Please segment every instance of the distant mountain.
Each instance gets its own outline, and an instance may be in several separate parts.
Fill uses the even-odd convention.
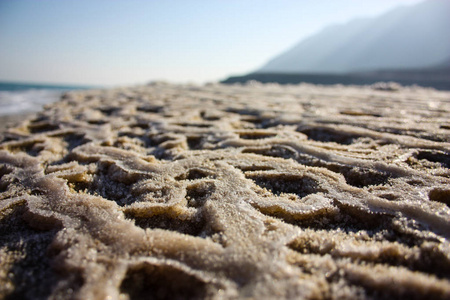
[[[389,69],[420,69],[441,66],[450,66],[450,0],[428,0],[413,6],[400,7],[376,18],[355,20],[345,24],[327,27],[321,32],[302,41],[293,48],[271,60],[255,73],[333,73],[337,74],[374,71]]]
[[[450,55],[449,58],[439,64],[433,67],[436,68],[446,68],[446,69],[450,68]]]

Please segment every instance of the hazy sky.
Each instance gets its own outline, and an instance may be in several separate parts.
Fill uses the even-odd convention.
[[[10,81],[107,85],[143,83],[159,79],[177,82],[203,82],[223,79],[230,75],[243,74],[257,69],[271,58],[328,25],[345,22],[355,18],[375,16],[401,5],[412,5],[420,0],[231,0],[150,0],[146,1],[126,0],[0,0],[0,81]]]

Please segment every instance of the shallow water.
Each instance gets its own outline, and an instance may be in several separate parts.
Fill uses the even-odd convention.
[[[53,103],[58,100],[63,92],[73,90],[87,89],[88,87],[71,86],[51,85],[28,84],[18,83],[8,83],[0,82],[0,116],[22,114],[40,111],[45,104]]]

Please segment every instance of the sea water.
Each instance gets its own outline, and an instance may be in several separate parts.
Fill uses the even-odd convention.
[[[0,116],[21,114],[40,111],[44,105],[59,100],[62,93],[72,90],[87,89],[91,87],[72,86],[52,85],[14,83],[0,82]]]

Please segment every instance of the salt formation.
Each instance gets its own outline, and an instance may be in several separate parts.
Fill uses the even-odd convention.
[[[309,85],[285,86],[252,84],[185,86],[161,84],[110,90],[71,92],[32,119],[2,134],[0,146],[0,298],[57,299],[329,299],[406,298],[450,299],[450,93],[421,88],[327,87]]]

